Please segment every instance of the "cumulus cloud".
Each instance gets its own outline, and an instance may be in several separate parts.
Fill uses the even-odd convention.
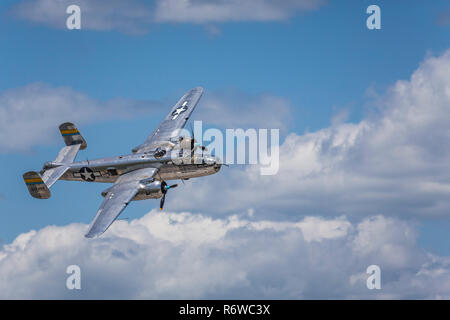
[[[116,117],[126,117],[132,114],[140,115],[144,113],[154,112],[161,107],[160,103],[153,101],[137,101],[122,99],[114,99],[106,101],[99,101],[91,98],[85,94],[76,91],[68,87],[54,87],[41,83],[34,83],[26,86],[5,91],[0,96],[0,148],[4,152],[28,150],[31,146],[44,144],[53,140],[59,124],[68,121],[81,125],[95,121],[110,119]]]
[[[255,208],[259,214],[265,212],[272,217],[274,212],[290,215],[327,214],[365,215],[386,214],[423,217],[449,216],[450,197],[450,50],[437,57],[428,57],[412,75],[410,79],[398,81],[376,102],[378,110],[358,123],[335,122],[330,127],[300,135],[292,133],[288,135],[280,147],[279,172],[272,176],[261,176],[259,166],[250,166],[241,170],[237,168],[223,168],[219,174],[200,181],[193,180],[186,184],[190,197],[186,198],[174,194],[176,201],[167,203],[171,209],[178,210],[183,209],[194,210],[200,206],[204,211],[213,206],[218,214]]]
[[[61,227],[51,226],[19,235],[12,243],[4,245],[0,253],[0,295],[1,299],[22,298],[139,298],[331,298],[450,298],[450,262],[448,258],[432,255],[417,248],[415,240],[417,232],[413,223],[380,216],[371,217],[353,224],[344,217],[329,219],[310,217],[293,222],[253,221],[237,216],[220,219],[189,213],[161,213],[152,211],[141,218],[130,222],[118,221],[99,239],[90,240],[83,238],[87,225],[75,224]],[[81,267],[81,291],[65,289],[67,266],[74,264]],[[373,264],[379,265],[382,271],[382,290],[368,290],[366,268]]]
[[[297,13],[316,9],[323,4],[325,0],[286,0],[282,1],[270,0],[241,1],[233,0],[217,0],[213,1],[197,0],[157,0],[151,3],[134,0],[129,1],[111,0],[107,2],[100,0],[25,0],[13,6],[11,11],[14,16],[32,22],[62,29],[66,26],[65,22],[67,18],[66,9],[69,5],[75,4],[80,6],[82,15],[82,29],[103,31],[116,30],[127,33],[145,33],[154,23],[188,23],[205,24],[209,30],[213,29],[215,35],[218,27],[212,27],[209,23],[215,23],[233,21],[279,21],[289,19]]]

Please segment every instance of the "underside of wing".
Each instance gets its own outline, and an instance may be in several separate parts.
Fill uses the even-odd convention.
[[[92,222],[86,235],[87,238],[92,238],[97,237],[104,233],[126,207],[131,200],[135,197],[139,190],[142,181],[152,178],[157,173],[158,169],[154,168],[145,168],[129,172],[120,176],[112,187],[106,190],[106,194],[102,203],[93,221]]]
[[[195,108],[203,93],[203,88],[197,87],[192,89],[184,95],[172,109],[166,117],[147,139],[144,143],[132,150],[133,153],[150,151],[160,146],[174,141],[179,135],[180,131],[185,125]]]
[[[137,193],[138,189],[136,185],[126,185],[122,185],[111,188],[105,197],[86,235],[84,235],[88,238],[92,238],[100,235],[106,231],[110,225],[111,225]]]

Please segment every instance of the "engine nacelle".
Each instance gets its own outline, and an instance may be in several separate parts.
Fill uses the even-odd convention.
[[[155,199],[161,198],[167,191],[169,189],[178,186],[176,185],[168,186],[166,182],[162,181],[162,182],[157,180],[145,185],[141,185],[141,186],[138,190],[137,194],[135,196],[132,200],[136,200]],[[113,187],[104,190],[101,194],[104,198],[107,194]]]
[[[165,185],[165,183],[160,181],[155,181],[153,182],[148,184],[139,189],[138,193],[136,195],[133,199],[133,200],[137,200],[154,199],[161,198],[163,195],[163,189]]]

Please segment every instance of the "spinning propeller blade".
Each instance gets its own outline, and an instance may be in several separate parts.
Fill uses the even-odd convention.
[[[165,194],[163,194],[162,198],[161,196],[160,205],[160,210],[162,210],[164,205],[165,199]]]
[[[167,185],[168,184],[164,182],[163,181],[161,190],[163,194],[160,201],[160,210],[162,210],[165,202],[165,198],[166,194],[169,189],[174,188],[178,186],[178,184],[170,185],[171,186]]]

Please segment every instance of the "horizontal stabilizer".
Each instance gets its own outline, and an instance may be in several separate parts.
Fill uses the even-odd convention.
[[[60,151],[54,162],[61,163],[72,163],[81,147],[81,144],[74,144],[76,145],[71,145],[63,147]]]
[[[46,199],[50,198],[51,194],[49,189],[37,172],[30,171],[23,174],[23,178],[26,184],[31,195],[35,198],[42,199]]]
[[[66,145],[69,146],[73,145],[80,144],[80,150],[84,150],[87,146],[87,144],[84,138],[83,138],[78,130],[74,124],[69,122],[68,122],[61,124],[59,127],[61,134],[62,135]]]
[[[69,168],[69,166],[61,166],[54,168],[45,170],[43,174],[42,178],[48,188],[49,188],[66,172]]]
[[[66,146],[61,149],[58,155],[53,163],[58,163],[58,166],[41,171],[43,181],[47,186],[49,188],[70,168],[68,164],[72,164],[82,144],[76,144],[74,145]]]

